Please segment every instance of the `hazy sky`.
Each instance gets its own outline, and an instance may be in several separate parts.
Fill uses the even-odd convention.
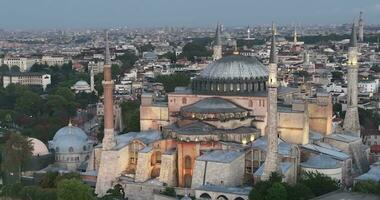
[[[333,24],[351,22],[362,9],[366,23],[380,24],[380,0],[0,0],[0,28],[15,28],[19,29],[42,28],[65,28],[98,27],[126,26],[141,27],[174,25],[195,26],[207,26],[215,24],[219,21],[226,25],[243,25],[268,24],[274,20],[279,23],[286,24]]]

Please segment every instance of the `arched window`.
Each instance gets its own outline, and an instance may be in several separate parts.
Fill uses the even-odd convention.
[[[190,156],[185,156],[185,164],[184,168],[187,169],[192,169],[192,161]]]
[[[228,198],[226,196],[222,195],[221,195],[217,197],[217,200],[228,200]]]
[[[69,152],[73,152],[74,151],[73,147],[69,147]]]
[[[83,150],[86,151],[87,150],[86,146],[83,146]]]
[[[245,200],[241,197],[237,197],[237,198],[234,199],[236,200]]]
[[[187,104],[187,99],[188,98],[184,97],[182,99],[182,104]]]
[[[58,152],[59,152],[59,147],[56,147],[55,151]]]
[[[207,200],[211,199],[211,196],[209,194],[205,193],[204,193],[200,195],[200,199],[203,200]]]

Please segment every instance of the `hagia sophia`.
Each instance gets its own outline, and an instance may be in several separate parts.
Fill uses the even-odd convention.
[[[267,180],[273,171],[282,175],[284,181],[291,184],[296,182],[301,171],[317,171],[340,181],[343,187],[352,185],[353,178],[368,171],[368,158],[369,148],[361,143],[357,101],[357,62],[358,52],[355,26],[353,26],[351,42],[348,52],[348,107],[343,127],[339,129],[333,128],[333,108],[331,96],[327,93],[319,92],[315,95],[302,93],[296,88],[283,86],[278,77],[276,29],[273,24],[269,64],[264,64],[254,57],[241,56],[237,51],[232,55],[223,56],[220,32],[220,24],[216,30],[213,52],[213,61],[195,78],[188,87],[177,87],[174,92],[168,94],[167,102],[158,101],[153,94],[143,94],[141,98],[140,117],[141,132],[118,134],[114,130],[113,82],[111,75],[111,62],[107,35],[104,71],[104,138],[101,144],[95,145],[82,131],[71,124],[58,131],[53,140],[49,142],[49,148],[56,150],[55,162],[70,171],[78,168],[85,162],[87,167],[81,173],[83,180],[94,184],[97,196],[104,196],[109,188],[118,185],[123,187],[126,197],[138,200],[153,199],[153,193],[172,186],[178,194],[193,196],[197,199],[238,200],[247,200],[249,192],[254,184],[262,180]]]

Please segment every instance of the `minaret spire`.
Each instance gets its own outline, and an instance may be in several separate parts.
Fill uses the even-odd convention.
[[[347,74],[348,85],[347,92],[347,109],[345,117],[343,126],[345,133],[351,135],[355,136],[360,137],[360,127],[358,109],[358,66],[357,62],[358,52],[357,43],[356,26],[353,22],[351,35],[350,44],[348,51]]]
[[[108,35],[108,31],[106,31],[105,36],[105,54],[104,77],[103,85],[104,89],[104,129],[103,148],[104,150],[108,150],[112,149],[115,145],[116,143],[114,131],[114,123],[113,100],[113,90],[114,84],[112,80],[111,65],[111,61],[109,48]]]
[[[359,16],[359,20],[358,25],[359,31],[358,36],[359,42],[363,42],[364,40],[364,25],[363,16],[363,12],[361,11]]]
[[[350,47],[357,47],[357,38],[356,25],[354,21],[353,23],[351,33],[350,43]]]
[[[221,32],[221,25],[218,23],[216,28],[215,37],[214,45],[213,50],[213,59],[214,61],[219,59],[222,58],[222,49]]]
[[[270,56],[270,60],[268,68],[269,68],[268,89],[268,98],[267,133],[267,148],[263,174],[261,178],[263,180],[268,180],[270,176],[273,172],[279,172],[278,155],[278,141],[277,118],[277,86],[278,88],[277,76],[276,41],[275,36],[276,32],[275,29],[275,25],[273,22],[272,27],[272,40]]]
[[[293,45],[296,45],[298,40],[297,39],[297,28],[298,27],[294,26],[294,30],[293,41]]]
[[[271,45],[270,56],[269,63],[277,63],[277,57],[276,50],[277,52],[276,43],[276,37],[275,39],[276,31],[275,24],[273,21],[272,26],[272,32]]]

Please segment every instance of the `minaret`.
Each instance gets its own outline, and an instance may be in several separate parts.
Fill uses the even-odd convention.
[[[109,49],[108,38],[108,32],[106,32],[106,38],[105,36],[106,46],[105,52],[104,77],[103,83],[104,93],[104,136],[102,144],[102,149],[101,153],[97,179],[96,184],[95,193],[100,197],[106,194],[108,189],[112,188],[112,183],[116,178],[119,174],[119,169],[118,160],[119,152],[112,149],[116,146],[116,141],[114,131],[113,93],[114,84],[112,80],[111,73],[111,62]]]
[[[218,22],[215,35],[215,41],[214,41],[215,43],[213,49],[213,59],[214,61],[219,59],[222,58],[222,49],[221,32],[221,26]]]
[[[270,57],[269,64],[268,92],[268,105],[267,128],[267,151],[264,168],[263,174],[261,180],[268,180],[272,172],[277,172],[279,168],[278,165],[278,141],[277,118],[278,115],[277,110],[277,89],[278,85],[277,78],[277,57],[276,52],[275,25],[273,22],[272,27],[272,36]]]
[[[294,28],[293,41],[293,45],[296,45],[298,41],[297,40],[297,34],[296,25]]]
[[[106,45],[105,54],[104,75],[103,85],[104,91],[104,136],[102,146],[103,144],[103,150],[108,150],[112,149],[115,145],[116,144],[114,132],[114,125],[113,98],[113,94],[114,84],[112,79],[111,66],[111,61],[109,48],[108,37],[108,32],[106,32]]]
[[[348,84],[347,95],[347,109],[343,125],[344,131],[348,134],[360,137],[360,129],[358,109],[358,69],[357,58],[358,54],[357,41],[357,37],[355,23],[353,23],[349,49],[348,50],[347,73]]]
[[[250,37],[250,29],[248,25],[247,32],[247,38],[249,41]]]
[[[94,76],[93,67],[91,67],[90,72],[90,88],[91,92],[94,92],[95,91],[94,80]]]
[[[363,42],[364,40],[364,26],[363,17],[362,19],[363,12],[360,12],[359,20],[358,24],[359,28],[358,38],[359,42]]]

